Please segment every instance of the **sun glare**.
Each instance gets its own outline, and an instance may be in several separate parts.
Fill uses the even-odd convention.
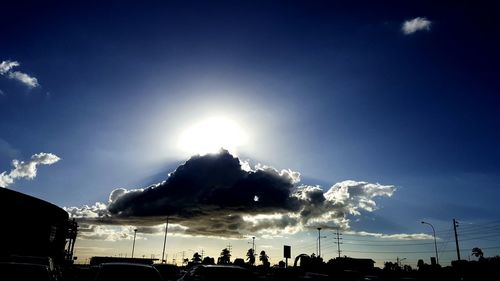
[[[233,154],[237,154],[237,149],[246,143],[246,135],[238,124],[229,118],[216,117],[204,120],[190,127],[185,131],[182,134],[179,140],[179,147],[190,155],[197,154],[203,155],[218,152],[222,147]]]

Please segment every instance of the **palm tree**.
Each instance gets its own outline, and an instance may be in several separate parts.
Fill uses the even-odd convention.
[[[255,258],[254,251],[251,247],[247,252],[246,257],[247,255],[248,264],[253,265],[255,264]]]
[[[192,263],[201,263],[202,259],[201,260],[201,255],[197,252],[196,251],[193,255],[192,261],[194,262]]]
[[[259,259],[262,263],[264,267],[268,267],[270,266],[270,262],[268,261],[269,257],[267,255],[265,251],[261,251],[260,254]]]

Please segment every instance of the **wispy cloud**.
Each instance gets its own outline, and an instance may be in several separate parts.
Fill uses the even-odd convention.
[[[37,78],[29,76],[28,74],[22,72],[16,71],[12,72],[10,72],[8,76],[11,79],[17,80],[28,86],[32,88],[38,87],[39,86]]]
[[[2,61],[0,64],[0,75],[4,76],[10,79],[16,80],[31,88],[34,88],[39,86],[39,84],[37,78],[20,71],[12,71],[13,68],[21,66],[19,62],[15,61],[5,60],[7,61]]]
[[[13,169],[8,173],[5,171],[0,174],[0,187],[7,187],[12,184],[13,184],[16,179],[23,178],[32,179],[36,177],[37,173],[37,165],[51,165],[59,161],[60,159],[56,154],[40,152],[42,153],[35,154],[31,156],[31,160],[27,162],[21,161],[16,159],[12,161]]]
[[[409,35],[422,30],[430,30],[432,22],[426,18],[424,17],[418,17],[413,19],[405,21],[402,26],[402,30],[404,34]]]
[[[420,233],[410,233],[390,234],[376,233],[361,231],[348,231],[343,233],[347,234],[356,235],[362,236],[371,237],[384,240],[401,240],[405,241],[424,240],[429,240],[433,239],[433,236],[428,234]]]
[[[279,170],[272,167],[261,165],[250,168],[225,150],[219,154],[193,157],[173,171],[164,182],[146,188],[130,189],[118,188],[111,192],[107,203],[98,203],[94,206],[70,207],[66,209],[71,216],[88,225],[132,225],[136,227],[149,227],[164,223],[166,215],[170,217],[171,223],[181,226],[185,235],[241,238],[248,234],[275,235],[282,233],[295,233],[302,230],[316,227],[349,229],[351,218],[360,216],[364,212],[374,212],[377,208],[376,197],[390,197],[395,190],[395,186],[357,181],[345,181],[334,184],[326,192],[319,186],[300,185],[300,173],[289,170]]]

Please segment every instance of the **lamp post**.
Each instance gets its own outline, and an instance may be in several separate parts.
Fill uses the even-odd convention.
[[[439,261],[437,248],[436,237],[435,230],[432,224],[429,223],[424,221],[421,221],[422,224],[427,224],[432,227],[433,233],[435,247],[436,261],[437,264],[439,264]]]
[[[318,257],[321,257],[321,238],[322,238],[320,234],[322,232],[320,232],[322,228],[320,227],[317,228],[318,232]]]
[[[169,221],[169,217],[167,216],[165,231],[163,247],[162,255],[162,259],[161,263],[166,263],[166,261],[164,257],[165,257],[165,250],[167,239],[168,227]]]
[[[255,256],[255,237],[252,237],[252,248]]]
[[[397,266],[401,268],[401,262],[407,259],[405,258],[401,258],[401,260],[398,256],[396,261],[396,264],[399,265]]]
[[[133,258],[134,256],[135,242],[136,237],[137,229],[134,229],[134,234],[133,245],[131,257]]]
[[[255,238],[253,235],[252,240],[252,249],[254,257],[256,256],[255,249]]]

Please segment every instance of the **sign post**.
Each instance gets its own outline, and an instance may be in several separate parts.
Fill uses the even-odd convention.
[[[285,245],[284,246],[284,257],[286,261],[285,264],[286,269],[288,266],[288,258],[291,258],[291,246]]]

